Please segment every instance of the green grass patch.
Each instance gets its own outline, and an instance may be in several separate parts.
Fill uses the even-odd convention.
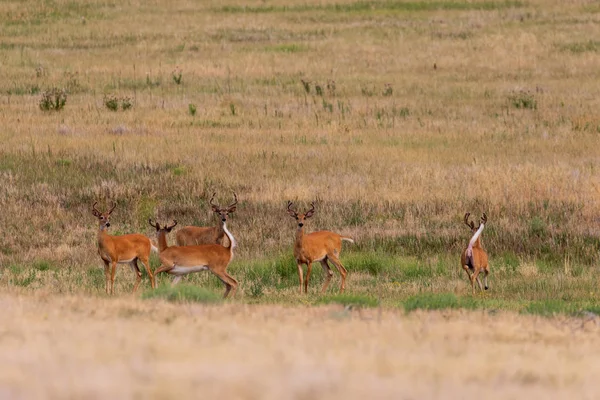
[[[365,307],[375,307],[379,304],[378,300],[372,297],[364,295],[352,294],[339,294],[335,295],[329,295],[321,297],[317,300],[317,304],[340,304],[344,306]]]
[[[163,299],[172,302],[193,302],[211,304],[222,302],[222,297],[215,293],[204,288],[191,285],[182,284],[173,287],[169,285],[163,285],[154,290],[145,291],[142,295],[142,299]]]

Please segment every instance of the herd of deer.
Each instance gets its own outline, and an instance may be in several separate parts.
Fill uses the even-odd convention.
[[[217,227],[205,227],[185,226],[176,233],[176,246],[168,246],[166,236],[177,224],[177,220],[170,225],[162,225],[149,219],[149,224],[156,229],[158,248],[153,245],[147,236],[140,234],[130,234],[117,236],[109,235],[106,230],[110,225],[110,216],[116,207],[116,203],[106,212],[102,213],[96,207],[97,202],[93,203],[92,212],[99,222],[98,241],[98,252],[104,264],[107,294],[113,294],[115,276],[117,264],[129,264],[136,277],[133,292],[135,293],[141,281],[142,275],[137,263],[138,259],[144,266],[150,279],[152,288],[156,287],[155,276],[162,272],[174,275],[173,285],[177,284],[184,275],[210,269],[226,286],[224,297],[228,296],[231,291],[234,296],[239,282],[225,271],[232,260],[236,241],[226,225],[228,215],[236,210],[237,196],[234,192],[234,202],[228,206],[223,208],[213,203],[215,193],[208,202],[221,221]],[[305,220],[313,216],[315,209],[313,202],[309,210],[301,214],[292,208],[292,201],[287,202],[287,211],[297,222],[296,240],[294,246],[294,254],[297,264],[301,292],[304,283],[304,292],[308,292],[308,285],[313,262],[320,262],[325,273],[325,281],[322,288],[322,293],[326,291],[333,273],[329,263],[336,267],[341,276],[340,292],[344,292],[346,277],[348,272],[339,259],[343,240],[354,243],[353,239],[330,231],[321,231],[305,234],[304,229]],[[469,222],[470,213],[465,213],[464,222],[473,231],[473,236],[461,256],[461,264],[469,279],[474,293],[474,281],[483,290],[479,275],[483,270],[485,290],[488,290],[487,279],[489,272],[488,257],[480,242],[480,237],[487,219],[486,213],[482,215],[479,227],[476,229],[473,221]],[[161,265],[153,274],[150,268],[149,260],[151,251],[158,252]],[[303,280],[303,263],[307,266],[306,276]]]

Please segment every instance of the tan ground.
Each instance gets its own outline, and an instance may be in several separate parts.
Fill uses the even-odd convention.
[[[230,304],[220,306],[180,305],[121,297],[116,299],[9,293],[0,296],[0,349],[2,368],[0,375],[0,398],[199,398],[240,399],[344,399],[387,398],[393,399],[454,398],[519,399],[536,397],[540,398],[590,399],[598,397],[597,373],[600,363],[597,354],[600,327],[590,319],[550,319],[512,314],[472,312],[437,312],[406,314],[398,311],[345,310],[340,307],[295,308]]]

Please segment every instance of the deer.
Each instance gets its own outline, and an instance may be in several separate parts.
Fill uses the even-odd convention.
[[[155,276],[163,272],[176,276],[172,282],[172,286],[177,285],[183,276],[195,272],[209,270],[223,282],[226,288],[223,298],[227,298],[230,292],[234,296],[237,290],[238,284],[237,280],[227,273],[226,269],[233,258],[233,250],[237,245],[233,236],[226,227],[226,221],[222,220],[221,227],[228,239],[228,246],[224,246],[220,244],[207,244],[184,246],[167,246],[166,236],[177,223],[175,220],[172,226],[164,225],[162,228],[159,223],[154,224],[149,220],[150,225],[156,229],[159,246],[159,258],[161,262],[161,266],[155,270]]]
[[[482,270],[484,273],[484,280],[485,290],[489,290],[487,279],[489,272],[488,256],[481,244],[480,236],[484,228],[485,223],[487,223],[487,217],[484,212],[481,218],[479,227],[476,229],[473,221],[469,221],[470,213],[467,212],[464,217],[464,222],[471,230],[473,235],[469,242],[468,246],[464,249],[461,255],[461,265],[468,277],[472,287],[472,294],[474,294],[474,283],[476,280],[482,293],[483,289],[479,276]]]
[[[222,227],[222,224],[218,224],[216,227],[206,227],[186,226],[179,230],[176,235],[176,242],[178,246],[182,246],[206,244],[224,244],[225,233]],[[216,193],[213,193],[209,203],[216,214],[218,214],[222,223],[227,222],[226,221],[229,214],[235,212],[237,202],[237,196],[234,192],[234,202],[228,206],[223,208],[213,203]]]
[[[141,261],[145,268],[151,281],[151,287],[155,289],[155,282],[154,277],[150,268],[149,259],[151,250],[158,250],[152,244],[149,238],[141,234],[131,234],[116,236],[112,236],[107,233],[107,230],[110,226],[110,217],[116,206],[115,202],[107,212],[102,213],[96,208],[97,202],[94,202],[92,209],[92,213],[98,220],[99,224],[99,228],[97,236],[98,246],[98,252],[104,264],[106,282],[105,287],[107,294],[114,295],[114,283],[117,264],[129,264],[132,270],[136,275],[136,280],[132,293],[136,292],[141,281],[142,274],[138,266],[137,261]]]
[[[300,293],[302,293],[303,284],[305,294],[308,290],[308,284],[311,273],[313,262],[320,262],[326,276],[321,292],[325,292],[331,280],[333,273],[328,262],[332,263],[338,270],[341,276],[340,294],[345,290],[345,281],[348,272],[339,259],[343,241],[354,243],[354,239],[329,231],[319,231],[308,234],[304,234],[304,226],[306,219],[311,218],[315,211],[314,201],[310,209],[302,214],[291,208],[293,203],[288,200],[287,207],[287,213],[297,220],[297,229],[293,252],[297,263],[300,287]],[[305,281],[303,282],[303,269],[302,264],[306,264],[307,268]]]

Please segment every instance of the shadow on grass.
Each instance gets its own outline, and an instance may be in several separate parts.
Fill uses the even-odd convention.
[[[191,285],[182,284],[173,287],[169,285],[162,285],[157,288],[158,289],[145,291],[142,295],[142,299],[163,299],[172,302],[192,302],[210,304],[222,303],[222,296],[203,288]]]

